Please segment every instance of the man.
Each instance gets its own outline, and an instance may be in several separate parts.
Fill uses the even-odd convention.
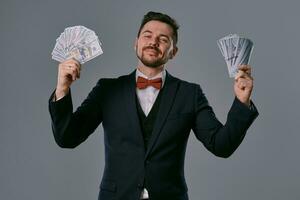
[[[203,143],[207,149],[217,156],[227,158],[234,152],[242,141],[247,130],[258,114],[256,109],[250,99],[253,83],[249,66],[241,66],[234,83],[235,98],[224,126],[216,118],[199,85],[180,80],[170,75],[165,69],[165,64],[176,55],[178,50],[177,43],[177,35],[178,25],[170,16],[160,13],[150,12],[145,15],[140,27],[135,43],[135,48],[138,59],[137,69],[130,74],[114,79],[100,79],[88,96],[73,114],[70,86],[80,75],[80,64],[72,59],[66,61],[59,64],[57,86],[49,101],[49,108],[52,120],[52,127],[55,139],[58,145],[64,148],[73,148],[83,142],[102,123],[104,131],[105,149],[105,168],[101,183],[99,196],[99,200],[134,200],[143,199],[158,200],[162,199],[183,200],[188,200],[187,188],[184,175],[184,162],[186,146],[191,129],[199,141]]]

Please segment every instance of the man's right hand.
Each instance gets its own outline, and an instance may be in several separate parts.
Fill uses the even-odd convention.
[[[72,83],[80,77],[81,64],[76,60],[74,59],[69,59],[63,62],[58,65],[58,76],[56,90],[55,92],[56,100],[58,100],[65,96],[69,91],[69,89]]]

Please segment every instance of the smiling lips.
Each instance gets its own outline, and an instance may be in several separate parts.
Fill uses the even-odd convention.
[[[152,54],[157,55],[159,54],[159,50],[152,47],[147,47],[143,50],[146,51]]]

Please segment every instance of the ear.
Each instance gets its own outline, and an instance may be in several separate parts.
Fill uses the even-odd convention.
[[[136,38],[134,44],[134,50],[136,51],[137,48],[138,38]]]
[[[170,59],[174,58],[178,51],[178,47],[176,46],[174,47],[173,48],[170,52],[169,56],[169,60]]]

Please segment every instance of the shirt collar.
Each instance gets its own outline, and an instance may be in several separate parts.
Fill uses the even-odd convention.
[[[142,77],[150,80],[158,78],[162,78],[162,86],[163,88],[164,84],[166,76],[166,71],[163,67],[163,70],[155,76],[151,78],[149,78],[144,74],[137,68],[136,71],[136,82],[139,75],[140,76]]]

